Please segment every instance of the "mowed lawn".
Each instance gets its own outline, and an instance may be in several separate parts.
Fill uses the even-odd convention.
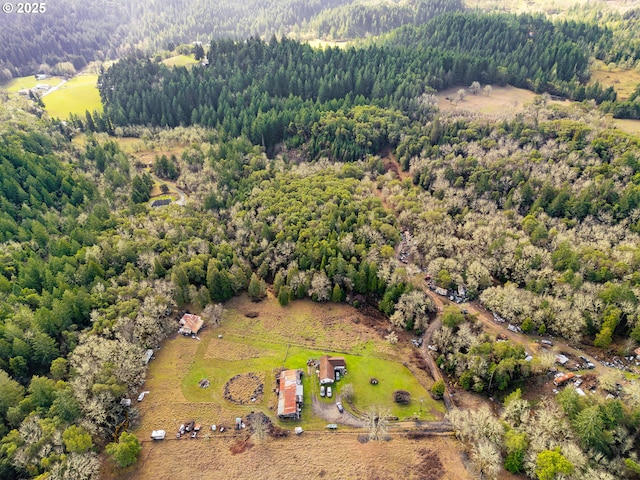
[[[62,82],[63,79],[60,77],[51,77],[44,80],[37,80],[34,75],[16,78],[15,78],[1,86],[5,89],[10,93],[16,93],[20,90],[25,89],[29,89],[34,88],[38,84],[47,84],[53,86],[57,85]]]
[[[275,370],[282,367],[302,369],[304,373],[305,401],[307,408],[303,408],[302,425],[308,428],[324,425],[324,421],[313,417],[310,407],[313,394],[317,395],[319,391],[314,369],[307,367],[307,359],[317,359],[323,354],[345,356],[348,374],[333,386],[334,396],[330,399],[319,399],[324,402],[334,402],[343,385],[349,383],[353,385],[355,393],[354,406],[356,411],[363,412],[374,406],[381,406],[389,410],[391,415],[403,419],[416,417],[425,420],[434,419],[434,413],[444,411],[443,405],[433,400],[425,387],[402,362],[403,350],[399,349],[394,356],[389,350],[378,354],[385,345],[376,346],[376,342],[387,344],[384,340],[369,339],[365,342],[354,342],[351,350],[343,347],[339,350],[330,350],[301,345],[296,333],[306,323],[305,338],[312,332],[325,341],[335,330],[340,331],[341,326],[334,323],[325,326],[312,318],[314,310],[309,311],[309,302],[296,302],[283,310],[273,298],[260,303],[227,311],[222,325],[218,329],[205,331],[200,337],[193,360],[182,382],[182,390],[185,398],[191,402],[210,402],[223,405],[240,415],[256,408],[272,414],[268,409],[274,405]],[[253,373],[264,379],[264,396],[256,402],[238,406],[225,399],[223,395],[226,382],[237,374]],[[272,307],[284,311],[286,315],[277,322],[284,331],[280,332],[268,327],[270,320],[266,316]],[[408,405],[399,405],[392,400],[393,392],[400,389],[410,391],[412,402]],[[239,313],[244,307],[260,311],[260,317],[253,319],[248,319]],[[199,388],[198,382],[206,377],[212,383],[208,389]],[[237,323],[246,323],[242,320],[248,320],[241,333],[237,329]],[[378,378],[378,385],[370,385],[371,377]],[[344,309],[348,307],[332,305],[334,309]],[[284,332],[288,329],[292,333],[289,339]]]
[[[49,94],[42,99],[45,105],[45,109],[51,117],[68,118],[70,113],[82,116],[87,112],[102,111],[102,106],[98,89],[97,87],[98,75],[94,74],[82,74],[71,79],[57,90]]]
[[[178,55],[166,59],[161,62],[168,66],[186,66],[195,65],[199,63],[192,55]]]

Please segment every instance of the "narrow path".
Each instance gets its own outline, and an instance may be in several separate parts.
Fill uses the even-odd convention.
[[[54,86],[45,92],[40,96],[41,99],[45,97],[51,93],[57,90],[62,87],[62,86],[68,82],[66,79]]]

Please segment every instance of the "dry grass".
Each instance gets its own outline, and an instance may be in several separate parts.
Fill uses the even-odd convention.
[[[265,381],[266,376],[264,372],[253,373],[242,374],[230,379],[225,386],[225,392],[227,395],[227,399],[235,403],[244,404],[249,404],[255,398],[257,403],[260,403],[263,395],[262,393],[257,393],[261,385],[263,386]]]
[[[613,86],[617,93],[619,100],[627,100],[640,82],[640,72],[635,70],[619,70],[617,69],[611,70],[601,62],[597,61],[592,70],[590,83],[600,82],[605,87]]]
[[[640,120],[622,119],[614,119],[615,126],[621,130],[631,134],[640,135]]]
[[[516,13],[525,13],[544,12],[551,16],[563,16],[572,7],[576,5],[583,5],[592,3],[591,0],[513,0],[506,2],[503,0],[465,0],[465,6],[473,9],[478,8],[483,10]],[[630,2],[626,0],[607,0],[606,4],[609,9],[623,13],[634,7],[634,2]]]
[[[342,434],[338,432],[324,432],[315,434],[304,433],[300,436],[293,436],[283,439],[265,441],[243,449],[244,434],[237,437],[214,437],[207,439],[155,442],[145,442],[138,466],[125,474],[108,467],[103,473],[103,478],[171,480],[191,479],[247,479],[276,480],[321,479],[390,479],[416,480],[426,478],[437,480],[466,480],[472,478],[463,467],[459,444],[451,438],[435,437],[419,440],[396,437],[388,442],[359,443],[356,434]],[[441,462],[442,476],[423,476],[420,472],[425,459],[424,451],[428,448],[431,452],[428,460],[436,467]]]
[[[250,345],[218,339],[218,341],[209,343],[206,351],[204,355],[205,360],[206,359],[232,361],[237,361],[250,358],[257,358],[265,356],[265,352],[257,348]]]
[[[501,118],[507,116],[512,116],[524,110],[532,102],[537,95],[529,90],[508,86],[506,87],[494,87],[490,96],[486,96],[482,92],[476,95],[472,95],[467,91],[466,97],[460,102],[456,103],[446,99],[454,99],[460,87],[445,90],[438,93],[438,106],[442,111],[459,112],[465,112]],[[566,103],[553,101],[549,103]]]
[[[312,350],[288,345],[293,341],[314,342],[313,334],[346,351],[378,352],[385,351],[397,362],[402,359],[426,389],[432,382],[412,361],[413,348],[400,331],[401,343],[390,347],[382,338],[386,324],[345,305],[319,304],[308,301],[295,302],[283,310],[272,297],[256,305],[243,295],[226,304],[225,318],[219,328],[203,330],[200,341],[180,336],[166,340],[151,363],[144,389],[151,392],[139,405],[141,420],[134,432],[143,442],[143,450],[137,466],[122,472],[105,460],[104,479],[261,478],[271,478],[412,479],[427,478],[421,474],[424,458],[417,451],[426,447],[437,452],[445,470],[441,479],[468,478],[461,463],[458,444],[448,437],[411,440],[396,432],[390,442],[360,444],[357,438],[360,430],[348,431],[342,426],[337,433],[324,430],[326,421],[312,415],[310,406],[303,408],[302,424],[307,431],[301,436],[258,442],[252,446],[244,442],[247,432],[213,433],[210,424],[232,427],[234,417],[245,417],[251,411],[263,412],[272,417],[275,397],[272,365],[284,363],[302,366]],[[223,398],[224,385],[232,376],[255,371],[264,384],[264,394],[254,402],[237,405]],[[178,426],[191,419],[204,425],[197,439],[174,439]],[[351,376],[365,367],[370,355],[360,357],[347,355],[354,367]],[[168,438],[162,442],[151,442],[149,432],[160,428],[167,430]],[[247,397],[256,388],[253,384],[241,386],[239,394]],[[212,385],[206,389],[198,388],[198,381],[208,378]],[[243,315],[251,310],[259,311],[259,317],[250,319]],[[304,376],[305,390],[311,391],[311,376]],[[289,430],[299,423],[275,422]],[[441,416],[441,412],[433,410],[429,418]],[[331,462],[325,456],[317,452],[331,452]],[[261,358],[247,358],[257,353]],[[380,365],[394,362],[378,361]],[[286,457],[286,462],[277,461]]]

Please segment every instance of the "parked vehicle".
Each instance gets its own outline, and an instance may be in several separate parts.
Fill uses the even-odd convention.
[[[162,440],[166,437],[166,433],[165,430],[153,430],[151,434],[151,438],[154,440]]]
[[[329,386],[328,385],[326,392],[326,396],[330,398],[332,397],[332,388]]]
[[[337,425],[338,424],[329,424],[325,427],[328,429],[332,430],[336,430],[338,428]]]
[[[341,402],[339,400],[336,404],[336,406],[340,413],[343,413],[344,411],[344,409]]]
[[[147,391],[142,391],[138,397],[137,401],[140,402],[144,399],[145,395],[149,394],[151,392]]]
[[[325,387],[324,385],[320,387],[320,395],[321,397],[325,397]]]

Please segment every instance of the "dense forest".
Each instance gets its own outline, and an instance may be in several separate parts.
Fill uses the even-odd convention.
[[[275,145],[285,139],[296,146],[310,139],[310,131],[336,121],[334,112],[341,110],[349,118],[354,107],[372,103],[384,109],[375,113],[397,128],[403,125],[402,117],[393,111],[398,109],[410,117],[425,119],[430,110],[428,99],[422,97],[433,90],[480,81],[484,83],[512,84],[574,96],[578,99],[593,98],[598,102],[615,100],[616,96],[612,88],[604,90],[598,83],[586,87],[579,81],[587,76],[589,54],[571,38],[580,36],[585,30],[574,25],[554,25],[541,17],[519,16],[490,16],[447,14],[433,20],[421,29],[405,29],[395,33],[390,42],[364,48],[316,50],[292,40],[272,38],[268,43],[255,39],[240,42],[212,41],[206,54],[210,65],[203,68],[169,68],[139,56],[123,60],[104,73],[100,80],[101,94],[109,121],[120,126],[135,124],[173,127],[196,124],[219,128],[233,137],[243,133],[254,142],[266,146],[270,152]],[[365,141],[371,148],[343,154],[342,159],[348,161],[376,151],[388,141],[383,131],[381,141]],[[330,135],[327,144],[338,142],[337,150],[349,150],[355,146],[353,142],[343,148],[339,138]],[[455,45],[450,43],[458,30],[466,33]],[[593,38],[605,35],[593,26]],[[425,48],[406,47],[416,44]]]
[[[119,449],[140,446],[136,437],[119,434],[136,425],[139,412],[120,403],[136,393],[145,380],[144,351],[158,346],[175,327],[175,312],[187,308],[200,311],[208,324],[219,322],[220,304],[243,292],[260,299],[268,283],[282,306],[301,298],[379,308],[393,327],[424,333],[436,312],[435,304],[416,284],[428,275],[437,287],[464,287],[470,296],[524,332],[556,335],[612,355],[629,356],[640,340],[640,137],[618,131],[602,111],[637,118],[640,89],[621,102],[613,89],[587,84],[590,58],[632,65],[637,61],[637,39],[614,25],[637,25],[636,10],[621,16],[552,22],[541,16],[458,13],[458,2],[382,3],[365,11],[358,2],[294,0],[288,2],[224,3],[209,11],[201,3],[175,4],[152,21],[161,3],[116,2],[99,29],[90,29],[100,11],[95,4],[64,6],[69,24],[38,18],[0,32],[0,45],[16,47],[21,29],[54,35],[50,45],[35,33],[3,58],[10,75],[42,64],[71,71],[127,42],[134,46],[147,35],[162,43],[201,35],[183,25],[197,25],[208,38],[258,35],[271,39],[215,39],[205,46],[208,66],[170,68],[135,52],[102,72],[99,85],[105,111],[58,122],[29,106],[40,118],[0,104],[0,478],[98,479],[101,450],[117,458]],[[573,388],[540,403],[525,401],[517,390],[504,399],[499,420],[486,410],[452,412],[449,417],[460,438],[470,446],[470,466],[488,477],[501,468],[542,480],[556,477],[610,480],[636,475],[640,395],[636,384],[617,388],[623,377],[612,369],[599,385],[619,398],[579,397]],[[522,346],[488,337],[474,319],[455,306],[442,312],[442,325],[432,336],[439,367],[462,389],[494,396],[513,389],[527,378],[547,373],[555,360],[550,354],[531,358]],[[548,95],[540,95],[519,114],[493,118],[437,110],[434,89],[467,85],[472,95],[490,83],[517,85],[582,101],[572,105],[550,104]],[[336,38],[383,30],[404,23],[416,23],[356,47],[316,49],[294,40],[269,35],[299,25]],[[151,209],[152,172],[188,193],[187,204]],[[159,156],[150,170],[120,149],[122,136],[136,137],[141,148],[177,152]],[[412,233],[407,262],[396,258],[396,248],[406,230]],[[114,26],[116,19],[144,19],[136,35]]]
[[[26,15],[14,14],[4,15],[5,27],[0,32],[0,81],[36,73],[72,74],[94,60],[117,59],[132,48],[139,48],[149,53],[198,40],[207,42],[213,39],[243,39],[253,37],[268,38],[273,35],[294,35],[302,38],[355,39],[370,34],[387,32],[404,24],[420,24],[441,13],[462,9],[461,0],[412,0],[400,3],[388,0],[374,4],[349,0],[228,1],[211,2],[174,0],[170,2],[156,0],[143,2],[128,0],[114,0],[106,2],[72,0],[44,5],[45,12]]]
[[[27,14],[3,14],[3,27],[0,31],[0,82],[16,77],[39,73],[54,73],[62,75],[69,75],[84,67],[92,60],[103,60],[116,57],[116,50],[123,38],[124,27],[130,17],[124,2],[113,1],[109,2],[90,0],[86,1],[70,1],[36,4],[45,6],[46,12]]]

